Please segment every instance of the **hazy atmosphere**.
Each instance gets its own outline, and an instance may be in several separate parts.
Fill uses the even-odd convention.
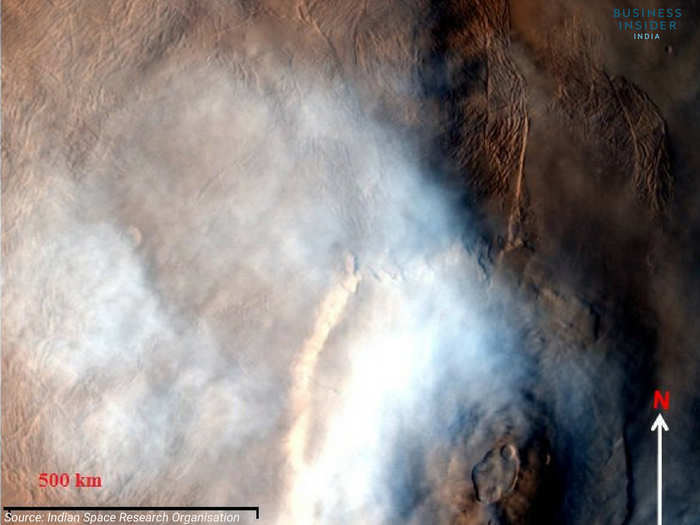
[[[700,519],[697,380],[699,292],[700,40],[697,3],[685,1],[677,30],[640,43],[615,23],[612,2],[516,0],[346,2],[342,1],[5,1],[2,11],[2,505],[260,506],[260,524],[643,524],[657,518],[654,390],[671,392],[664,443],[664,517],[671,524],[692,525]],[[39,474],[51,472],[100,476],[102,487],[40,487]]]

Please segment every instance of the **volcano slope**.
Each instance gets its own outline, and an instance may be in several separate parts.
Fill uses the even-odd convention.
[[[696,523],[699,515],[697,434],[698,240],[699,37],[697,4],[685,1],[679,30],[653,42],[636,42],[614,25],[611,3],[528,0],[416,2],[117,0],[113,2],[10,0],[3,2],[2,339],[2,494],[4,505],[260,505],[262,523],[641,524],[655,519],[656,438],[650,433],[655,389],[671,392],[664,456],[666,519],[678,524]],[[101,489],[38,488],[40,472],[101,475]]]

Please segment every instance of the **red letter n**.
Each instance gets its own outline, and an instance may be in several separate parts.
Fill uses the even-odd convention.
[[[667,391],[665,392],[665,396],[662,396],[660,391],[656,390],[654,394],[654,409],[656,409],[660,403],[665,411],[669,409],[669,392]]]

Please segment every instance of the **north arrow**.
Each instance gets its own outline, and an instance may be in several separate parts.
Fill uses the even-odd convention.
[[[669,428],[661,414],[658,414],[651,428],[651,432],[658,431],[658,445],[657,468],[657,525],[662,525],[662,437],[663,431],[668,431]]]

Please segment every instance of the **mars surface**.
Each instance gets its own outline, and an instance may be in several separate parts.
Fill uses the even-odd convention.
[[[659,31],[660,39],[640,39],[617,23],[629,6],[606,0],[385,0],[169,0],[5,0],[2,4],[2,505],[115,506],[260,506],[260,524],[434,524],[439,525],[648,524],[657,519],[657,440],[650,428],[660,409],[670,429],[664,433],[663,518],[674,525],[700,524],[700,392],[700,148],[700,4],[689,0],[670,5],[651,0],[642,8],[681,9],[673,30]],[[669,394],[668,409],[653,406],[655,391]],[[58,473],[57,482],[42,486],[41,474]]]

